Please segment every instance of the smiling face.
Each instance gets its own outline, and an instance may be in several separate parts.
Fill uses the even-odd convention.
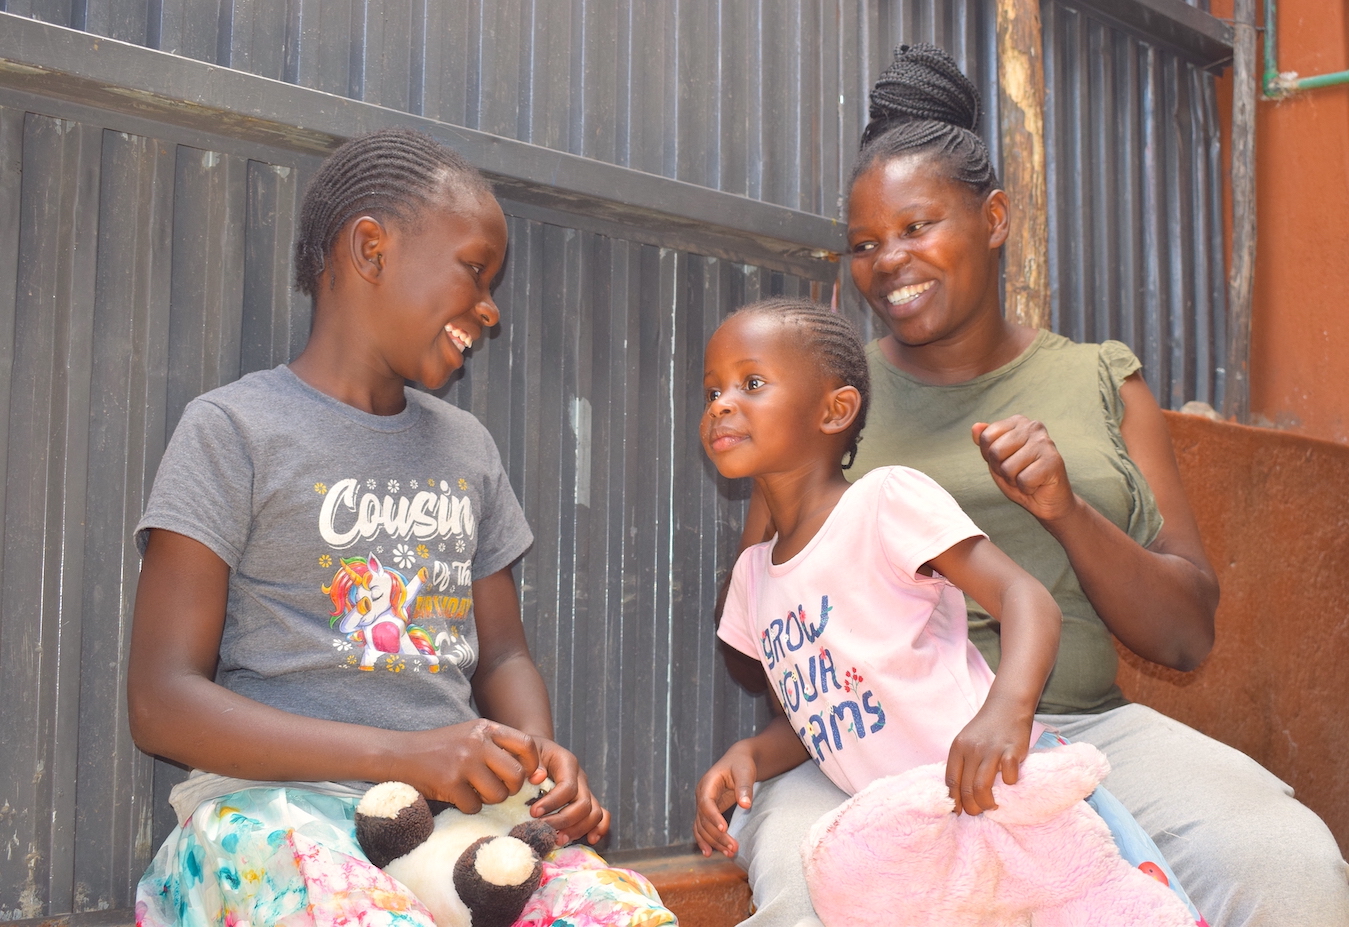
[[[828,446],[836,467],[839,456],[837,433],[827,436],[820,427],[828,412],[829,382],[812,357],[798,344],[803,332],[768,315],[751,313],[730,318],[712,335],[705,352],[704,388],[706,405],[699,430],[704,449],[722,475],[731,478],[760,476],[794,469],[810,462],[815,447]]]
[[[506,257],[507,231],[504,215],[493,197],[470,193],[448,196],[443,204],[432,205],[408,228],[393,226],[379,251],[380,281],[376,321],[378,352],[393,373],[433,389],[443,386],[464,361],[464,352],[488,329],[499,322],[499,313],[489,288]]]
[[[1006,196],[999,190],[981,198],[965,185],[945,176],[930,158],[918,154],[875,163],[855,180],[849,200],[848,238],[853,279],[859,291],[893,335],[903,345],[917,347],[959,336],[967,327],[1000,318],[998,251],[1007,235]]]

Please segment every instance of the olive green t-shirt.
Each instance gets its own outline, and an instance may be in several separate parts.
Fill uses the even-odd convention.
[[[1009,364],[960,385],[927,385],[886,361],[876,341],[867,346],[872,385],[871,405],[854,467],[845,472],[853,480],[877,467],[899,464],[927,473],[948,491],[992,541],[1047,587],[1064,613],[1059,655],[1040,704],[1040,711],[1059,714],[1103,712],[1127,702],[1115,683],[1118,659],[1109,634],[1083,592],[1063,548],[1028,512],[1001,494],[970,434],[973,423],[997,421],[1018,413],[1043,423],[1064,459],[1073,491],[1144,547],[1154,540],[1163,522],[1145,478],[1127,453],[1118,427],[1125,410],[1118,391],[1122,382],[1142,365],[1123,343],[1079,344],[1042,330],[1027,350]],[[1000,657],[999,623],[968,597],[970,636],[996,672]]]

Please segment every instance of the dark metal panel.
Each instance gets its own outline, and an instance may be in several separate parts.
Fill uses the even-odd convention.
[[[296,46],[294,62],[288,69],[288,78],[302,86],[355,99],[363,99],[363,45],[364,3],[360,0],[290,0],[297,12],[298,27],[292,40]]]
[[[798,176],[795,170],[800,154],[800,129],[797,93],[800,89],[802,41],[801,7],[811,0],[792,0],[783,4],[785,16],[763,15],[760,25],[760,78],[762,95],[759,106],[761,149],[760,187],[756,198],[795,207],[800,193]]]
[[[628,49],[627,72],[619,77],[627,86],[628,133],[625,166],[648,173],[671,176],[674,158],[674,147],[666,143],[675,134],[677,113],[672,97],[676,94],[674,57],[678,48],[673,36],[672,12],[666,4],[632,4],[627,13]]]
[[[228,66],[254,74],[277,80],[287,79],[286,66],[291,36],[289,25],[291,3],[279,3],[274,0],[232,0],[229,33]]]
[[[221,6],[202,0],[160,0],[157,26],[158,48],[163,51],[205,62],[227,64],[232,23],[226,7],[222,12]]]
[[[246,205],[247,161],[235,156],[180,146],[177,152],[175,187],[173,270],[167,418],[171,429],[189,400],[207,390],[237,379],[241,372],[240,338],[243,309],[244,239],[243,228]]]
[[[245,373],[270,368],[296,357],[307,337],[311,307],[309,299],[293,288],[293,244],[303,186],[298,168],[249,160],[247,164],[247,197],[244,241],[240,372]]]
[[[675,148],[675,176],[690,183],[715,187],[720,143],[716,122],[717,87],[720,81],[716,21],[719,9],[707,4],[681,4],[676,8],[675,83],[676,131],[671,139]]]
[[[348,135],[393,125],[412,125],[449,142],[486,171],[512,198],[660,230],[677,229],[699,239],[720,239],[725,245],[740,240],[809,263],[814,250],[836,251],[842,248],[842,224],[829,218],[725,194],[673,179],[609,165],[518,141],[433,122],[380,107],[287,86],[239,72],[102,40],[1,14],[6,28],[0,31],[0,84],[35,95],[54,96],[140,120],[156,118],[207,134],[228,134],[250,143],[287,148],[307,154],[326,153]]]
[[[572,65],[574,102],[569,119],[571,152],[608,163],[623,163],[619,156],[620,124],[626,124],[619,102],[629,52],[627,32],[615,0],[575,0],[580,23],[573,26],[579,51]]]
[[[1064,0],[1070,4],[1109,22],[1118,29],[1127,31],[1163,46],[1202,68],[1217,71],[1232,60],[1233,30],[1230,24],[1207,14],[1207,3],[1194,0]]]
[[[1215,154],[1219,141],[1212,76],[1164,46],[1148,42],[1057,0],[1048,0],[1042,7],[1045,46],[1047,162],[1051,216],[1050,257],[1054,327],[1075,340],[1098,341],[1114,338],[1129,344],[1143,361],[1145,377],[1164,407],[1177,408],[1190,399],[1212,400],[1216,393],[1225,334],[1218,161]]]
[[[22,166],[25,113],[20,109],[0,105],[0,413],[0,488],[0,511],[4,511],[8,482],[8,453],[10,427],[11,389],[14,361],[14,335],[17,309],[21,224]],[[6,573],[2,550],[0,550],[0,589],[4,586]],[[0,624],[0,648],[9,632]],[[5,659],[0,651],[0,662]]]
[[[4,758],[10,813],[6,821],[13,849],[0,864],[0,884],[14,887],[2,904],[9,918],[40,913],[48,901],[67,911],[73,900],[74,837],[81,632],[80,600],[85,556],[79,541],[84,524],[92,331],[91,318],[78,309],[89,304],[94,287],[100,133],[65,121],[29,114],[24,124],[21,217],[6,473],[3,561],[9,578],[3,610],[6,643],[0,658],[0,693],[9,709],[7,724],[15,734]]]
[[[5,6],[0,8],[17,15],[69,27],[73,26],[74,15],[73,14],[74,0],[8,0]]]
[[[417,112],[412,105],[413,72],[423,66],[421,46],[414,40],[424,27],[424,17],[417,0],[381,0],[377,3],[362,3],[358,8],[364,24],[364,86],[359,98],[371,103],[403,112]]]
[[[525,115],[529,110],[523,99],[528,87],[527,76],[522,76],[528,56],[528,35],[524,32],[531,19],[526,15],[529,5],[528,0],[483,0],[480,13],[479,42],[477,58],[478,74],[476,99],[470,99],[467,124],[484,132],[520,139],[527,130]]]
[[[93,357],[89,417],[88,508],[82,539],[88,565],[79,606],[83,625],[82,674],[79,714],[79,765],[75,825],[75,909],[122,908],[132,904],[129,889],[150,858],[152,761],[131,744],[124,696],[129,622],[140,558],[130,537],[144,498],[147,426],[163,392],[153,373],[164,366],[167,350],[173,163],[171,148],[153,139],[103,132],[97,283],[93,301]]]
[[[523,135],[517,136],[534,144],[557,150],[575,151],[571,129],[574,101],[579,102],[581,98],[576,92],[574,67],[579,68],[582,56],[576,52],[581,45],[579,8],[573,3],[533,3],[531,20],[527,24],[530,41],[521,65],[527,73],[521,77],[527,89],[520,103]]]
[[[147,27],[149,18],[148,8],[149,0],[84,0],[85,22],[82,28],[94,33],[123,41],[146,45],[148,37]]]
[[[423,29],[422,107],[418,112],[426,117],[453,124],[477,127],[476,106],[479,76],[479,41],[478,30],[481,23],[479,5],[475,0],[423,0],[426,14]],[[468,102],[474,100],[471,117]]]

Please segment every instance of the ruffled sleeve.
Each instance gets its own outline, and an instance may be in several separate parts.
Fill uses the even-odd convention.
[[[1131,498],[1127,534],[1145,548],[1154,541],[1161,529],[1163,521],[1152,492],[1144,476],[1128,453],[1120,429],[1125,413],[1125,405],[1120,395],[1120,388],[1127,378],[1142,369],[1141,362],[1130,348],[1121,342],[1110,340],[1099,345],[1099,390],[1108,430]]]

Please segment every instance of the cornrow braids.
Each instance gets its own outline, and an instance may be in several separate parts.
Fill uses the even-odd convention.
[[[294,256],[296,288],[313,297],[333,246],[346,223],[361,214],[408,225],[416,222],[428,204],[450,193],[491,194],[491,188],[478,170],[456,152],[423,133],[404,128],[391,128],[352,138],[336,149],[320,168],[306,190],[301,209]]]
[[[859,176],[877,162],[888,161],[908,153],[926,152],[941,162],[951,178],[968,186],[981,198],[999,185],[987,147],[976,133],[980,109],[979,91],[944,50],[926,43],[898,46],[891,64],[878,79],[870,95],[869,122],[863,132],[858,160],[848,183],[849,191]]]
[[[728,319],[743,315],[767,316],[777,319],[781,324],[797,326],[806,330],[808,336],[801,341],[801,346],[816,362],[822,372],[858,390],[860,397],[859,410],[849,431],[843,470],[851,468],[861,439],[860,434],[865,425],[870,401],[870,380],[865,348],[855,328],[847,318],[824,306],[806,299],[779,297],[751,303],[735,311]]]

